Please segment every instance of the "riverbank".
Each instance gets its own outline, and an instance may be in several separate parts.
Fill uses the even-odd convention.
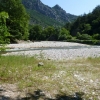
[[[40,100],[61,100],[61,99],[65,100],[69,99],[67,100],[100,100],[100,75],[100,58],[90,58],[86,59],[82,58],[83,59],[78,59],[72,60],[74,59],[63,61],[56,61],[40,59],[35,59],[34,57],[22,56],[1,56],[0,59],[0,100],[36,100],[37,97]],[[43,64],[42,66],[38,66],[39,62],[42,62]],[[59,95],[59,99],[58,97]]]
[[[10,44],[6,47],[9,48],[10,48],[11,52],[9,52],[3,55],[23,55],[36,56],[38,58],[56,60],[62,60],[71,59],[80,58],[85,57],[83,58],[92,57],[100,57],[100,47],[98,46],[92,46],[83,44],[68,42],[64,42],[48,41],[43,41],[39,42],[26,42],[22,43],[24,42],[17,44]]]
[[[10,44],[7,46],[8,48],[37,48],[37,47],[64,47],[64,46],[87,46],[85,44],[80,44],[80,43],[73,43],[73,42],[58,42],[58,41],[40,41],[40,42],[32,42],[30,41],[30,42],[24,42],[24,41],[20,42],[18,44]],[[88,45],[87,45],[88,46]]]
[[[99,93],[100,95],[100,77],[99,79],[100,74],[99,69],[100,71],[100,47],[98,46],[93,46],[75,43],[65,42],[59,42],[43,41],[39,42],[27,42],[16,44],[9,44],[7,47],[9,48],[7,53],[2,55],[6,55],[5,56],[1,56],[0,61],[0,100],[4,100],[6,97],[6,100],[14,100],[14,99],[18,100],[29,99],[33,99],[37,97],[42,100],[47,100],[54,99],[52,100],[57,100],[59,99],[55,97],[61,96],[59,98],[63,99],[62,95],[63,96],[71,100],[75,99],[77,100],[77,98],[89,100],[99,100],[100,98]],[[37,66],[40,64],[38,63],[43,63],[42,66]],[[26,56],[17,56],[19,55],[28,55]],[[18,55],[16,56],[8,56],[10,55]],[[95,57],[93,58],[87,58],[89,57]],[[40,59],[35,59],[38,58]],[[75,59],[78,58],[80,59]]]

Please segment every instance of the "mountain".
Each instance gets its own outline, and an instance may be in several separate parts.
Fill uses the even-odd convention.
[[[30,21],[31,24],[36,24],[49,25],[60,26],[65,24],[65,23],[74,21],[77,17],[77,16],[67,13],[65,13],[67,12],[63,10],[59,5],[55,5],[54,7],[50,7],[44,4],[39,0],[22,0],[22,3],[25,7],[30,16],[31,20]]]

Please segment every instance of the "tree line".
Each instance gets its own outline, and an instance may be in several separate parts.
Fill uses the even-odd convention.
[[[90,40],[96,42],[98,39],[99,45],[100,43],[99,39],[100,41],[100,5],[99,5],[95,7],[92,12],[88,14],[84,14],[78,17],[77,20],[72,23],[66,23],[65,28],[70,31],[70,35],[74,37],[76,37],[76,39],[89,41]]]
[[[100,10],[100,6],[95,7],[95,8],[92,12],[88,14],[84,14],[78,17],[74,22],[70,23],[66,23],[66,25],[60,27],[54,26],[50,26],[44,27],[40,25],[30,25],[29,22],[29,16],[26,11],[24,7],[21,2],[21,0],[0,0],[0,44],[11,43],[17,42],[15,41],[18,40],[28,40],[28,39],[32,41],[44,40],[57,41],[68,41],[77,42],[93,44],[100,44]]]
[[[36,40],[43,40],[54,41],[65,40],[70,39],[73,37],[69,34],[71,33],[63,27],[57,27],[49,26],[45,28],[39,25],[34,25],[34,27],[33,25],[29,31],[29,40],[33,41]]]
[[[80,15],[75,21],[70,23],[65,23],[67,24],[61,27],[55,27],[51,26],[44,28],[40,27],[42,26],[36,25],[35,25],[32,27],[31,28],[29,32],[30,36],[29,34],[29,39],[32,40],[32,39],[35,40],[52,40],[63,41],[78,42],[88,44],[95,44],[100,45],[100,5],[99,5],[95,7],[91,13]]]

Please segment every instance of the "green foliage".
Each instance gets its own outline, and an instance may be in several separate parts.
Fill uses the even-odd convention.
[[[8,13],[4,12],[1,12],[0,15],[0,44],[2,44],[9,43],[9,39],[6,37],[10,36],[10,32],[9,34],[6,24],[6,20],[9,16],[8,17]]]
[[[52,40],[52,37],[54,33],[55,35],[55,31],[54,27],[50,26],[46,28],[45,29],[43,33],[46,35],[46,39],[48,40]]]
[[[29,33],[29,39],[32,40],[51,40],[49,41],[55,40],[53,41],[61,40],[65,40],[73,38],[72,37],[70,34],[70,32],[64,28],[57,27],[49,26],[45,28],[43,28],[39,25],[34,25],[34,26],[30,28]]]
[[[77,39],[79,39],[74,41],[81,42],[80,41],[81,39],[82,41],[81,40],[82,43],[93,44],[100,44],[99,42],[100,38],[100,5],[96,7],[95,8],[92,12],[88,14],[84,14],[78,17],[76,21],[72,23],[67,23],[64,27],[68,30],[69,30],[71,35],[77,38]]]
[[[29,33],[30,33],[29,35],[29,39],[32,40],[40,40],[42,31],[42,27],[38,25],[34,25],[30,30]]]
[[[94,34],[93,36],[93,39],[100,40],[100,34],[96,33],[98,34]]]
[[[69,30],[71,35],[74,36],[76,36],[78,31],[79,32],[82,34],[87,34],[92,36],[92,35],[96,33],[100,33],[100,6],[97,6],[92,12],[88,14],[84,14],[80,16],[79,16],[75,22],[66,24],[65,28]]]
[[[70,31],[71,29],[71,23],[66,23],[64,27],[65,28]]]
[[[33,57],[26,56],[22,55],[24,56],[2,56],[0,59],[0,85],[9,84],[15,84],[12,86],[17,86],[19,91],[18,92],[22,91],[27,88],[27,93],[32,94],[33,99],[30,100],[34,100],[34,95],[33,91],[35,91],[39,88],[42,90],[49,91],[47,92],[51,94],[52,96],[55,90],[57,94],[60,93],[60,95],[58,95],[57,96],[57,100],[58,100],[58,98],[62,93],[68,95],[66,94],[74,93],[74,92],[84,90],[84,88],[87,89],[87,92],[83,95],[83,99],[79,98],[80,93],[76,93],[78,94],[78,98],[74,96],[73,98],[70,94],[70,96],[63,96],[70,99],[65,99],[68,100],[89,100],[90,98],[94,98],[91,100],[98,100],[99,95],[100,93],[98,88],[99,86],[98,80],[100,79],[100,57],[90,58],[92,57],[90,57],[86,59],[85,58],[79,59],[81,58],[75,59],[70,59],[59,61],[60,60],[55,61],[49,60],[40,59],[36,59]],[[44,64],[44,66],[40,67],[38,67],[38,62],[41,62],[41,60]],[[79,78],[84,78],[84,82]],[[93,85],[90,80],[94,81]],[[81,76],[80,77],[76,77],[75,75]],[[43,97],[42,97],[38,100],[43,99]],[[94,92],[96,95],[93,94],[93,90]],[[80,84],[75,84],[75,83],[79,83]],[[95,87],[94,88],[94,83],[95,83]],[[75,77],[73,77],[74,74]],[[11,88],[9,87],[8,87],[9,89]],[[28,100],[27,98],[25,99]],[[61,98],[59,99],[60,100],[61,100]],[[45,86],[44,84],[45,82]],[[81,91],[83,92],[85,91]],[[27,95],[25,96],[27,97]],[[64,89],[66,90],[63,90]]]
[[[2,50],[3,52],[5,49],[5,44],[10,42],[9,38],[8,37],[10,36],[10,32],[9,34],[6,24],[6,21],[9,16],[8,17],[8,13],[4,12],[1,12],[0,15],[0,55]]]
[[[84,30],[81,32],[86,33],[86,32],[89,33],[87,32],[91,30],[91,25],[89,24],[84,24]]]
[[[28,13],[30,16],[30,24],[38,24],[45,27],[49,26],[53,26],[51,25],[56,26],[63,26],[64,24],[53,19],[38,12],[34,10],[26,9]]]
[[[43,36],[45,36],[45,40],[50,40],[53,41],[51,40],[55,41],[59,40],[59,35],[61,31],[61,28],[59,27],[48,26],[47,28],[43,29],[43,33],[42,31]]]
[[[87,34],[81,34],[78,32],[76,37],[78,38],[76,39],[85,40],[91,40],[92,38],[93,37]]]
[[[62,28],[60,33],[59,36],[59,40],[66,40],[70,38],[71,36],[70,37],[70,32],[64,28]]]
[[[0,12],[4,11],[8,13],[9,17],[9,19],[7,19],[6,24],[6,25],[8,29],[8,31],[11,35],[10,39],[12,40],[17,39],[27,39],[28,37],[28,17],[25,10],[24,6],[22,5],[20,0],[0,0]]]
[[[99,15],[100,13],[100,5],[99,5],[95,7],[95,10],[94,8],[92,13],[96,15]]]

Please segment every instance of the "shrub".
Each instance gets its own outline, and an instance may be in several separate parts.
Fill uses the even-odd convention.
[[[93,39],[99,40],[100,38],[100,34],[96,33],[98,34],[94,34],[93,37],[92,35]]]
[[[78,32],[77,39],[84,40],[91,40],[92,38],[93,37],[87,34],[79,34]]]

